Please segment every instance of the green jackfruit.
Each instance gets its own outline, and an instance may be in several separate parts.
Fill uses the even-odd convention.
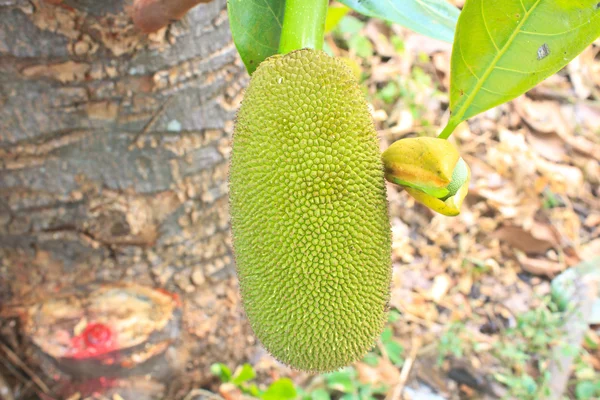
[[[334,370],[356,361],[371,348],[384,325],[391,277],[391,241],[383,170],[375,129],[363,95],[351,71],[344,62],[315,50],[299,50],[283,56],[274,56],[263,62],[253,74],[237,117],[230,170],[230,206],[237,270],[244,307],[256,336],[275,358],[297,369],[322,372]]]

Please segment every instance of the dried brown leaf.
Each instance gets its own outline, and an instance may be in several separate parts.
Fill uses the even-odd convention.
[[[517,252],[517,258],[523,270],[531,274],[536,275],[545,276],[551,278],[563,271],[567,267],[564,263],[553,261],[547,260],[549,259],[533,258],[527,257],[525,254]]]
[[[429,292],[429,297],[438,304],[442,299],[448,292],[453,282],[451,278],[446,274],[443,274],[435,276],[433,284]]]
[[[555,162],[562,162],[566,161],[566,156],[567,150],[564,142],[559,135],[553,133],[545,134],[539,134],[528,132],[527,135],[527,141],[538,155]]]
[[[552,101],[535,101],[525,96],[521,96],[513,101],[517,114],[520,115],[524,122],[533,129],[541,133],[552,133],[557,132],[566,133],[571,130],[563,118],[561,113],[559,103]]]
[[[383,384],[389,384],[398,380],[400,374],[399,370],[388,360],[382,357],[376,366],[370,366],[361,362],[354,364],[358,374],[358,379],[361,383],[366,384],[378,385]]]
[[[553,247],[558,247],[560,243],[560,239],[556,234],[555,230],[549,225],[537,223],[531,230],[527,230],[521,227],[515,226],[503,226],[494,233],[493,237],[497,238],[513,247],[523,251],[528,254],[542,254]]]
[[[589,260],[600,255],[600,238],[597,238],[586,243],[582,245],[580,250],[579,255],[582,260]]]

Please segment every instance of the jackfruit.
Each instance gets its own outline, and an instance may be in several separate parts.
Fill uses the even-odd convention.
[[[363,95],[352,72],[344,62],[319,51],[306,49],[268,58],[254,71],[237,116],[230,169],[230,208],[236,266],[244,308],[256,336],[274,357],[296,369],[315,372],[331,371],[355,362],[372,347],[385,323],[391,276],[391,242],[383,168],[375,129]]]

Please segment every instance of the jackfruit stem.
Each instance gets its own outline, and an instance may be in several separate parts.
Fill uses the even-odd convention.
[[[279,53],[286,54],[292,51],[308,48],[312,49],[321,50],[323,45],[324,37],[324,31],[328,6],[328,0],[286,0],[284,18],[280,40]]]

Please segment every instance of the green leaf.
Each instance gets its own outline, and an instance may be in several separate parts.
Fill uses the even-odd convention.
[[[398,86],[394,81],[389,81],[382,89],[378,91],[377,96],[379,98],[388,104],[392,104],[398,98],[400,90]]]
[[[399,321],[402,317],[401,313],[397,310],[393,309],[388,313],[388,322],[393,323]]]
[[[311,393],[311,400],[331,400],[331,397],[328,392],[324,389],[320,388],[315,390]]]
[[[444,0],[340,0],[340,1],[358,12],[367,16],[380,18],[392,22],[397,23],[421,34],[451,43],[453,41],[455,28],[460,12],[456,7]]]
[[[367,58],[373,55],[373,47],[369,39],[363,36],[357,35],[351,38],[348,42],[349,48],[355,52],[359,57],[363,58]]]
[[[393,334],[392,328],[388,326],[386,326],[382,332],[380,336],[380,340],[385,343],[386,342],[390,340],[392,340]]]
[[[285,0],[228,0],[228,12],[232,35],[237,49],[250,75],[262,61],[278,52],[284,13]]]
[[[595,396],[596,392],[596,388],[593,382],[587,381],[581,381],[583,382],[578,382],[575,391],[577,400],[591,400]]]
[[[376,366],[379,364],[379,360],[380,358],[377,354],[370,352],[363,357],[362,361],[368,365],[371,366]]]
[[[348,368],[343,370],[327,374],[326,377],[327,383],[329,388],[339,391],[343,393],[355,393],[357,389],[357,384],[355,380],[356,376],[355,372],[352,368]]]
[[[600,10],[598,0],[468,0],[460,15],[453,47],[451,67],[450,108],[451,118],[440,137],[447,138],[459,123],[473,116],[519,96],[559,70],[600,36]]]
[[[384,344],[384,346],[390,361],[396,366],[401,366],[404,362],[402,355],[404,353],[404,349],[402,345],[395,341],[389,341]]]
[[[231,370],[224,364],[220,363],[216,363],[211,365],[210,369],[212,374],[218,377],[224,383],[229,382],[231,378]]]
[[[522,382],[521,382],[523,387],[527,392],[529,394],[533,394],[536,392],[537,388],[537,384],[535,380],[530,376],[526,374],[524,374],[522,378]]]
[[[289,399],[292,400],[296,398],[297,394],[296,390],[292,381],[288,378],[281,378],[271,384],[261,397],[262,399],[267,400],[285,400]]]
[[[246,392],[252,396],[255,397],[259,397],[260,393],[260,391],[258,387],[255,383],[251,383],[245,387],[244,392]]]
[[[355,35],[359,34],[360,30],[364,27],[365,23],[356,18],[352,16],[344,16],[338,24],[336,28],[336,32],[338,32],[342,34]]]
[[[247,363],[237,369],[231,381],[234,385],[239,385],[250,380],[255,378],[256,374],[252,366]]]
[[[551,284],[551,293],[553,301],[557,304],[559,311],[565,311],[573,302],[577,288],[577,281],[583,279],[595,279],[592,277],[600,277],[600,268],[597,267],[600,263],[600,257],[595,257],[566,270],[554,279]],[[594,324],[600,323],[600,290],[594,302],[591,314],[587,323]]]
[[[351,9],[344,5],[338,4],[336,5],[329,6],[326,19],[325,28],[324,32],[327,33],[331,32],[338,24],[342,19]]]

